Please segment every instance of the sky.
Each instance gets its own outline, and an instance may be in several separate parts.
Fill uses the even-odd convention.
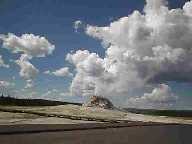
[[[135,1],[119,0],[105,0],[101,1],[79,0],[1,0],[0,3],[0,18],[1,16],[0,31],[1,46],[0,51],[0,83],[1,89],[6,95],[8,90],[10,94],[20,98],[41,98],[57,100],[81,102],[85,100],[91,95],[95,94],[104,96],[110,99],[117,105],[128,107],[167,108],[188,109],[192,109],[192,86],[190,74],[192,72],[190,54],[192,47],[190,36],[192,36],[192,18],[190,14],[192,8],[192,4],[186,0],[169,0],[168,3],[162,0],[158,0],[154,2],[151,0],[139,0]],[[169,10],[180,8],[182,12],[178,11],[169,15]],[[157,30],[157,34],[153,36],[153,43],[151,36]],[[177,36],[180,32],[183,37]],[[136,44],[129,44],[134,41]],[[147,55],[150,59],[146,60]],[[146,38],[143,42],[142,38]],[[170,41],[166,40],[167,37]]]

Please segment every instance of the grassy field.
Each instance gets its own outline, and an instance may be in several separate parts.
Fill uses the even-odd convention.
[[[125,114],[127,113],[115,110],[110,110],[99,108],[84,107],[82,106],[68,104],[68,105],[50,106],[0,106],[0,111],[6,111],[18,113],[16,112],[22,112],[34,114],[38,114],[43,116],[56,115],[72,116],[77,117],[85,117],[105,119],[110,119],[117,120],[122,118],[127,115]]]
[[[79,105],[79,106],[83,104],[79,103],[66,102],[58,101],[49,100],[41,99],[19,99],[11,97],[2,97],[1,95],[0,100],[0,105],[3,105],[8,106],[6,105],[13,106],[51,106],[64,105],[68,104]]]
[[[128,108],[124,108],[125,111],[138,114],[152,115],[161,116],[177,117],[181,117],[190,118],[192,119],[192,110],[163,110],[147,109],[142,109]]]
[[[42,123],[45,121],[48,123],[59,123],[59,121],[63,123],[65,122],[70,123],[74,120],[76,124],[79,121],[86,122],[92,121],[97,122],[110,122],[114,123],[119,122],[129,122],[133,121],[150,122],[174,123],[192,124],[192,111],[160,110],[139,109],[127,108],[122,110],[112,109],[111,110],[93,107],[86,107],[81,105],[81,104],[62,102],[53,101],[41,100],[37,103],[34,103],[39,100],[13,99],[12,97],[10,102],[8,98],[3,98],[3,101],[0,102],[0,120],[6,123],[7,118],[8,123],[14,121],[24,121],[28,122],[27,119],[35,123]],[[21,106],[22,102],[25,104]],[[62,106],[58,104],[63,103]]]

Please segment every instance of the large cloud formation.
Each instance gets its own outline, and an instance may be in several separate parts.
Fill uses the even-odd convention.
[[[19,60],[16,60],[16,62],[20,67],[20,73],[19,71],[20,76],[26,80],[27,84],[25,88],[29,88],[33,87],[33,79],[35,78],[39,71],[36,67],[35,69],[35,66],[30,63],[29,60],[31,59],[28,55],[25,54],[21,55],[21,56]]]
[[[36,76],[38,74],[39,70],[28,61],[34,57],[44,57],[48,55],[52,54],[55,48],[56,47],[52,44],[44,37],[32,34],[23,34],[20,36],[16,36],[16,35],[12,33],[8,33],[7,35],[0,35],[0,38],[2,41],[3,48],[5,48],[9,50],[13,53],[21,53],[21,57],[15,62],[20,66],[20,76],[26,80],[26,84],[25,88],[29,88],[33,87],[33,80]],[[7,67],[8,66],[4,64],[0,56],[0,65],[5,66]]]
[[[154,108],[152,107],[159,108],[164,108],[162,107],[168,108],[172,106],[172,104],[174,104],[178,98],[179,97],[172,93],[171,89],[168,85],[164,84],[160,84],[156,89],[155,87],[151,93],[144,93],[144,95],[140,97],[134,98],[132,98],[132,97],[128,99],[128,104],[137,107],[141,107],[141,108],[145,105],[147,105],[148,108]]]
[[[52,53],[55,48],[55,46],[50,43],[45,37],[37,36],[33,34],[22,34],[20,37],[15,35],[15,34],[10,33],[7,35],[0,36],[3,41],[3,47],[9,49],[15,53],[19,53],[21,52],[33,57],[45,57],[47,55],[52,54]]]
[[[175,81],[192,80],[191,74],[192,70],[192,1],[188,2],[180,9],[173,9],[169,10],[167,6],[167,1],[161,0],[146,0],[146,5],[144,9],[144,13],[142,15],[139,11],[135,11],[127,17],[123,17],[107,26],[102,27],[87,25],[86,30],[86,34],[101,41],[106,50],[106,54],[104,58],[99,57],[97,54],[88,52],[87,50],[82,51],[80,50],[75,53],[67,54],[67,60],[75,65],[77,72],[71,84],[71,91],[76,95],[87,95],[94,94],[106,96],[126,96],[130,97],[139,91],[145,91],[149,86],[152,93],[142,96],[142,94],[140,99],[146,99],[152,101],[162,99],[156,97],[164,97],[164,93],[156,94],[158,90],[158,84],[168,81]],[[169,97],[174,100],[174,96],[170,92],[166,92],[166,100],[169,101]]]

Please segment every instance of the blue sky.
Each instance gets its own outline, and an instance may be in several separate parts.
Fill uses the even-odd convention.
[[[35,81],[35,87],[33,90],[37,91],[39,96],[47,91],[52,89],[67,90],[71,82],[71,78],[67,77],[63,78],[46,75],[41,72],[48,70],[54,70],[65,66],[69,66],[72,69],[71,65],[64,60],[67,53],[83,48],[96,53],[102,57],[105,55],[105,51],[99,41],[88,36],[83,32],[74,32],[73,24],[75,20],[80,20],[87,24],[101,26],[109,25],[110,22],[116,20],[121,17],[129,15],[134,10],[138,10],[142,12],[145,2],[144,0],[134,0],[130,1],[126,0],[104,0],[100,1],[82,0],[0,0],[0,18],[1,16],[0,31],[1,34],[13,33],[16,35],[20,35],[24,33],[32,33],[35,35],[45,36],[55,47],[53,54],[43,58],[33,58],[30,62],[38,68],[40,72]],[[13,81],[17,90],[23,89],[25,82],[19,75],[19,67],[15,64],[8,61],[11,59],[18,59],[20,55],[18,54],[12,54],[6,49],[0,48],[0,53],[6,63],[10,64],[11,68],[4,68],[0,67],[0,80]],[[174,92],[186,97],[185,101],[188,106],[192,103],[188,100],[192,100],[191,83],[185,83],[179,84],[175,82],[169,82]],[[169,8],[177,8],[182,6],[186,2],[183,0],[169,0]],[[66,100],[74,100],[77,98],[67,97]],[[16,79],[12,80],[13,75]]]

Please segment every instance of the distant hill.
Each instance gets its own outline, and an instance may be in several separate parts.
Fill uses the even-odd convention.
[[[128,108],[123,108],[124,111],[130,112],[138,114],[144,114],[151,115],[166,116],[181,117],[191,117],[192,119],[192,110],[162,110],[148,109],[144,109]]]
[[[60,101],[56,101],[41,99],[21,99],[9,97],[0,97],[0,105],[5,105],[20,106],[49,106],[64,105],[68,104],[79,105],[83,105],[80,103],[64,102]]]

